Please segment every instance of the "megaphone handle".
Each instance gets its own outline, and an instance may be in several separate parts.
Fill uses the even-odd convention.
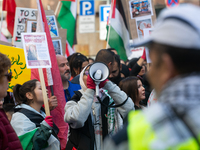
[[[96,96],[99,96],[99,84],[96,84]]]

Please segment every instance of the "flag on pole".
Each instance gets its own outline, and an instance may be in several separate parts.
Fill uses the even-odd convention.
[[[72,54],[74,53],[73,46],[75,44],[76,40],[76,22],[77,6],[77,1],[75,0],[71,0],[67,1],[62,1],[62,6],[59,14],[57,19],[63,29],[67,29],[67,33],[66,48],[66,55],[67,57]]]
[[[127,23],[125,16],[124,9],[122,4],[122,0],[112,0],[111,7],[110,15],[107,28],[107,43],[108,43],[110,47],[115,48],[120,56],[121,59],[126,60],[127,60],[127,58],[131,53],[129,44],[130,38]]]
[[[15,0],[3,0],[2,7],[2,11],[7,11],[6,21],[7,23],[7,28],[11,35],[13,36],[14,26],[15,15],[16,5]]]
[[[50,58],[52,63],[51,74],[52,72],[53,84],[54,82],[53,87],[54,95],[57,97],[58,105],[55,109],[51,111],[51,115],[53,118],[54,123],[58,126],[59,130],[58,137],[60,141],[61,147],[62,150],[65,149],[67,141],[68,128],[68,124],[65,122],[64,121],[64,107],[66,103],[64,93],[61,79],[59,69],[57,63],[56,57],[52,41],[49,29],[47,22],[45,13],[41,0],[37,0],[38,4],[38,20],[37,25],[39,29],[40,27],[40,31],[44,30],[46,34],[49,51]],[[32,73],[31,77],[32,79],[34,78],[39,79],[39,75],[37,73],[37,69],[34,70],[36,71],[32,70],[31,74]],[[44,72],[44,77],[46,76],[47,78],[47,73],[45,76],[46,71],[42,71]],[[46,85],[48,85],[47,82]],[[44,22],[44,27],[43,25]],[[33,74],[34,72],[34,76]]]

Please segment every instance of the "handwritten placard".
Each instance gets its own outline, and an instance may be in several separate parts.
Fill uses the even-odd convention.
[[[36,13],[37,9],[24,8],[18,7],[16,8],[15,19],[14,34],[13,39],[14,37],[14,45],[16,45],[16,47],[22,48],[23,46],[22,47],[21,37],[21,33],[25,32],[25,28],[26,22],[29,18],[30,21],[30,19],[32,20],[36,20]]]
[[[0,52],[8,56],[8,57],[11,61],[12,66],[11,66],[10,70],[12,73],[12,79],[10,83],[9,81],[9,87],[8,91],[11,92],[12,92],[13,87],[17,84],[22,84],[27,81],[31,79],[31,69],[27,69],[26,64],[24,53],[24,50],[19,48],[12,47],[3,45],[0,45]]]

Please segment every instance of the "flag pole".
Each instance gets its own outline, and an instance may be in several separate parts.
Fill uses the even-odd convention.
[[[50,116],[50,113],[48,99],[45,85],[43,72],[42,68],[38,68],[40,79],[42,90],[43,97],[45,109],[46,116]]]
[[[39,75],[41,84],[42,91],[44,103],[46,116],[50,116],[50,112],[48,100],[46,88],[44,80],[44,76],[42,68],[38,68]],[[37,27],[36,32],[44,32],[44,27],[40,25],[40,26],[38,25],[39,21],[41,23],[43,22],[42,19],[40,4],[39,0],[37,0],[38,12],[37,23]]]
[[[107,36],[108,34],[107,40],[106,49],[107,49],[109,44],[110,30],[110,21],[112,14],[113,7],[114,5],[113,6],[114,0],[112,0],[111,4],[111,8],[108,22],[109,26],[108,32]]]
[[[56,8],[54,15],[55,13],[55,17],[61,4],[61,2],[59,1]]]

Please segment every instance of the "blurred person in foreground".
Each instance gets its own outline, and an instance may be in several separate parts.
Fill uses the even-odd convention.
[[[150,71],[149,72],[149,80],[153,87],[154,87],[158,97],[158,102],[154,104],[150,107],[142,111],[130,112],[128,116],[128,124],[111,139],[107,139],[104,148],[109,150],[116,149],[114,150],[123,149],[163,149],[200,149],[200,122],[199,118],[200,110],[200,69],[199,65],[200,49],[200,18],[196,16],[200,13],[200,8],[190,4],[180,4],[180,6],[162,11],[157,20],[154,30],[148,39],[136,45],[144,44],[148,44],[150,56],[152,62]]]
[[[0,112],[0,150],[12,149],[13,150],[22,150],[22,147],[20,141],[17,136],[15,132],[9,122],[5,113],[3,109],[1,107]],[[1,53],[0,54],[0,100],[3,100],[7,95],[8,86],[8,82],[11,81],[12,73],[8,73],[8,71],[10,68],[11,67],[11,63],[8,57],[5,55]]]

